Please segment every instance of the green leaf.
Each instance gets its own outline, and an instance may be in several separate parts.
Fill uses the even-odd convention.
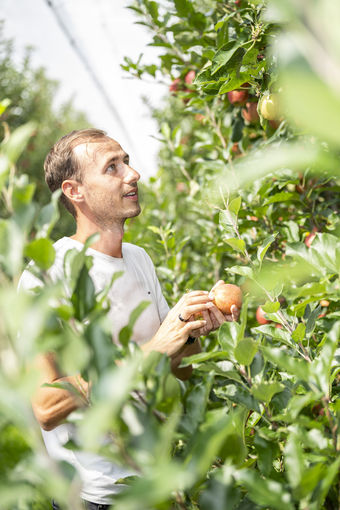
[[[245,266],[231,266],[233,267],[226,268],[226,271],[234,274],[238,274],[239,275],[244,276],[253,280],[255,277],[254,273],[251,267]]]
[[[301,440],[294,427],[290,433],[284,450],[285,466],[289,482],[292,487],[295,488],[299,487],[305,468],[303,457],[303,451],[301,445]]]
[[[299,343],[300,342],[304,339],[306,331],[306,327],[305,324],[301,323],[299,323],[295,330],[294,330],[292,334],[292,338],[295,342]]]
[[[239,342],[234,351],[234,355],[236,359],[240,364],[248,366],[251,364],[258,349],[258,344],[251,338],[245,338]]]
[[[151,226],[146,227],[154,233],[156,234],[160,234],[160,228],[152,225],[149,225]]]
[[[270,382],[265,381],[256,384],[251,387],[251,392],[255,398],[269,404],[273,396],[277,393],[281,392],[286,388],[283,384],[276,381]]]
[[[319,400],[322,396],[322,394],[310,391],[303,395],[294,395],[290,400],[287,407],[285,414],[285,419],[293,423],[295,423],[298,417],[302,410],[310,404]]]
[[[294,375],[297,379],[297,380],[301,379],[303,381],[308,382],[310,377],[310,364],[306,360],[300,359],[295,358],[285,352],[280,348],[274,347],[262,346],[261,349],[265,358],[284,371],[286,371],[290,374]]]
[[[229,238],[224,240],[226,243],[227,244],[233,248],[233,249],[242,253],[245,253],[246,246],[244,241],[241,239],[233,238]]]
[[[228,62],[235,53],[239,47],[239,43],[233,41],[229,42],[219,50],[217,51],[212,60],[211,75],[212,76],[223,66]]]
[[[169,124],[165,122],[164,121],[161,125],[161,132],[166,140],[168,141],[171,140],[171,132]]]
[[[58,205],[59,198],[61,194],[61,190],[58,190],[53,193],[51,198],[51,202],[43,207],[40,211],[35,224],[37,231],[37,237],[45,237],[49,236],[54,226],[60,217]]]
[[[238,337],[240,330],[240,325],[235,322],[224,322],[218,331],[218,341],[222,348],[226,353],[227,360],[228,359],[234,360],[234,350],[236,346],[238,341]]]
[[[269,204],[281,202],[293,200],[300,200],[300,197],[298,193],[287,192],[285,191],[283,192],[277,193],[273,195],[264,201],[264,205],[269,205]]]
[[[29,122],[21,126],[11,133],[10,138],[1,144],[1,150],[8,158],[12,163],[16,163],[17,160],[25,148],[29,140],[36,128],[36,124],[33,122]]]
[[[0,192],[7,181],[11,166],[11,164],[9,158],[4,154],[0,154]]]
[[[0,101],[0,116],[5,112],[7,108],[11,103],[10,99],[6,98]]]
[[[158,3],[154,1],[147,1],[149,2],[145,2],[145,3],[152,18],[155,23],[158,24]]]
[[[219,49],[227,43],[229,39],[229,30],[228,21],[226,20],[221,22],[223,23],[218,22],[215,26],[215,30],[217,30],[216,43],[217,48]],[[214,51],[212,57],[212,59],[214,55]]]
[[[197,354],[190,356],[182,358],[180,366],[181,367],[187,366],[193,364],[199,364],[207,361],[216,360],[223,360],[227,359],[228,355],[228,351],[212,351],[208,352],[201,352]]]
[[[217,472],[210,476],[207,481],[206,486],[200,494],[199,503],[199,508],[202,510],[225,510],[227,509],[232,510],[239,502],[241,498],[240,490],[235,486],[235,482],[232,475],[232,469],[228,466],[222,466],[223,473],[221,475]],[[231,472],[227,472],[228,468]]]
[[[55,252],[53,244],[50,240],[45,238],[41,238],[33,241],[26,245],[24,250],[24,254],[35,262],[40,269],[46,270],[51,267],[55,259]]]
[[[270,246],[275,240],[276,236],[277,238],[277,233],[266,238],[262,244],[258,248],[257,253],[257,257],[260,262],[262,262],[265,255]]]
[[[242,200],[241,196],[239,196],[235,198],[228,204],[228,210],[233,213],[234,213],[237,218],[238,215]]]
[[[322,463],[318,463],[310,467],[305,469],[302,474],[300,484],[295,490],[296,498],[301,500],[310,494],[312,494],[315,489],[319,483],[323,480],[327,471],[327,467]]]
[[[280,308],[280,304],[278,301],[274,302],[269,301],[262,305],[261,304],[261,308],[267,313],[276,313]]]
[[[181,430],[189,434],[194,434],[198,427],[204,420],[206,408],[209,396],[213,381],[213,377],[212,374],[208,374],[204,381],[199,382],[192,388],[186,396],[184,403],[186,411],[183,415],[180,424]]]
[[[290,332],[289,333],[283,329],[276,328],[274,325],[266,324],[261,326],[260,326],[253,328],[252,327],[252,332],[259,333],[270,337],[288,346],[292,345]],[[276,317],[273,315],[269,315],[269,318],[275,319]]]
[[[244,423],[247,413],[247,409],[241,408],[226,415],[223,410],[210,411],[206,416],[206,419],[201,429],[195,435],[195,440],[192,445],[187,454],[185,462],[187,469],[197,477],[200,478],[204,475],[214,459],[224,453],[224,457],[234,456],[234,462],[239,464],[243,461],[246,454],[246,449],[243,438]],[[238,445],[237,452],[233,452],[232,444],[236,444],[236,437]],[[226,452],[222,451],[226,448]]]
[[[273,469],[273,462],[280,452],[278,444],[268,440],[261,436],[261,430],[255,434],[254,443],[255,448],[258,455],[257,460],[257,464],[259,469],[263,475],[268,476],[272,475]]]
[[[238,372],[235,369],[234,371],[232,362],[224,360],[215,362],[213,361],[208,361],[204,363],[199,364],[195,367],[197,372],[202,373],[211,373],[220,376],[229,380],[238,382],[242,382],[241,378]]]
[[[248,304],[249,300],[248,295],[244,300],[242,306],[239,321],[240,326],[238,330],[237,337],[237,342],[240,342],[244,337],[247,324],[248,312]]]
[[[297,143],[285,143],[281,142],[280,146],[268,147],[264,150],[259,150],[253,151],[246,156],[238,159],[232,163],[232,168],[223,166],[221,169],[215,170],[209,182],[203,191],[203,195],[212,203],[216,203],[216,197],[219,197],[219,189],[228,189],[230,193],[238,189],[248,186],[255,181],[268,174],[285,168],[305,170],[305,168],[314,164],[322,159],[324,165],[328,164],[327,168],[332,168],[332,173],[337,166],[334,160],[325,159],[324,154],[317,144],[310,144],[306,143],[301,151],[301,144]]]
[[[229,210],[226,210],[220,211],[219,217],[219,221],[221,225],[225,228],[226,231],[231,233],[235,233],[235,228],[237,225],[237,214],[236,214],[232,211],[228,209]]]
[[[139,317],[143,312],[150,304],[150,301],[142,301],[131,313],[129,319],[129,323],[120,330],[119,335],[119,341],[123,347],[127,347],[129,341],[133,332],[134,325]]]
[[[96,368],[98,374],[104,373],[105,370],[110,368],[115,357],[115,351],[118,349],[112,340],[112,325],[108,319],[101,317],[98,319],[92,320],[86,329],[84,335],[88,343],[91,347],[91,366]]]
[[[340,323],[338,320],[329,332],[319,354],[310,365],[310,373],[324,394],[329,398],[330,396],[330,387],[331,385],[330,378],[332,363],[335,351],[337,347],[339,336],[340,338]]]
[[[185,18],[191,12],[193,11],[192,6],[188,0],[174,0],[174,2],[177,12],[179,16]]]
[[[340,269],[339,253],[340,243],[339,239],[333,235],[329,234],[321,233],[317,233],[317,234],[310,249],[313,259],[318,264],[326,267],[329,272],[338,272]]]
[[[95,296],[95,288],[87,267],[84,264],[81,269],[78,277],[76,283],[74,291],[71,297],[71,301],[74,307],[75,311],[75,315],[78,320],[84,320],[87,316],[93,309],[96,303]]]
[[[235,477],[240,484],[248,490],[248,497],[257,504],[266,508],[269,508],[277,510],[294,510],[294,506],[291,499],[291,495],[287,492],[282,484],[271,479],[264,479],[254,470],[246,469],[246,468],[236,472]]]
[[[35,188],[35,183],[28,183],[28,178],[26,175],[22,175],[16,180],[12,195],[12,201],[13,207],[16,213],[21,209],[26,210],[26,206],[31,203],[34,194]]]
[[[332,464],[328,464],[324,475],[321,480],[320,484],[316,491],[315,497],[318,503],[318,507],[321,508],[328,493],[331,486],[339,473],[340,463],[340,457],[338,457]]]

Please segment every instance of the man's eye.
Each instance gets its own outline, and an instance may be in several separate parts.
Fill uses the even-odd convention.
[[[112,164],[108,166],[106,170],[108,172],[114,172],[116,169],[114,164]]]

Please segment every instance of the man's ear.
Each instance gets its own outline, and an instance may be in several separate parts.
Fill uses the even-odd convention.
[[[84,198],[82,192],[82,184],[75,180],[70,179],[63,181],[63,182],[61,186],[62,191],[66,197],[70,200],[74,202],[82,202]]]

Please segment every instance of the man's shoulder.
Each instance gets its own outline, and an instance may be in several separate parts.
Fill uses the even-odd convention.
[[[144,248],[141,247],[137,245],[131,243],[123,242],[122,246],[123,248],[123,254],[137,254],[142,256],[146,255],[148,256]]]
[[[77,242],[72,239],[69,237],[63,237],[54,242],[53,246],[56,252],[56,254],[69,250],[69,249],[77,247]]]
[[[126,243],[124,242],[122,246],[123,246],[123,256],[126,258],[141,261],[148,265],[153,265],[152,261],[145,249],[137,245],[130,243]]]
[[[56,254],[55,259],[52,265],[48,270],[48,273],[53,280],[63,277],[63,262],[65,254],[68,250],[75,247],[74,243],[72,243],[72,239],[64,237],[55,242],[53,245]],[[34,264],[31,260],[23,272],[21,276],[18,284],[18,288],[25,290],[30,290],[44,285],[43,280],[39,276],[35,274]]]

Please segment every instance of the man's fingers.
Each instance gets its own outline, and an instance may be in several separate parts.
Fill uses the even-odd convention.
[[[213,303],[209,302],[207,303],[203,303],[185,306],[181,312],[181,316],[186,320],[192,315],[196,313],[202,313],[206,310],[211,308],[214,307]]]
[[[211,315],[213,315],[218,324],[217,328],[218,327],[224,322],[225,322],[225,315],[215,306],[214,306],[209,309]]]
[[[191,321],[187,323],[186,322],[185,328],[186,332],[190,335],[191,332],[195,330],[203,327],[206,325],[206,321],[204,320],[194,320],[196,321]]]
[[[231,313],[232,319],[233,321],[237,321],[239,319],[240,311],[236,305],[232,305],[230,311],[231,309]]]
[[[212,325],[212,329],[215,330],[219,328],[221,324],[220,322],[215,316],[213,312],[209,311],[208,313],[209,313],[211,319]],[[223,321],[224,323],[224,319],[223,317]]]
[[[204,335],[207,332],[211,330],[212,330],[213,326],[212,322],[211,317],[208,311],[203,311],[202,314],[204,320],[206,321],[206,325],[202,328],[202,333],[200,334]]]

